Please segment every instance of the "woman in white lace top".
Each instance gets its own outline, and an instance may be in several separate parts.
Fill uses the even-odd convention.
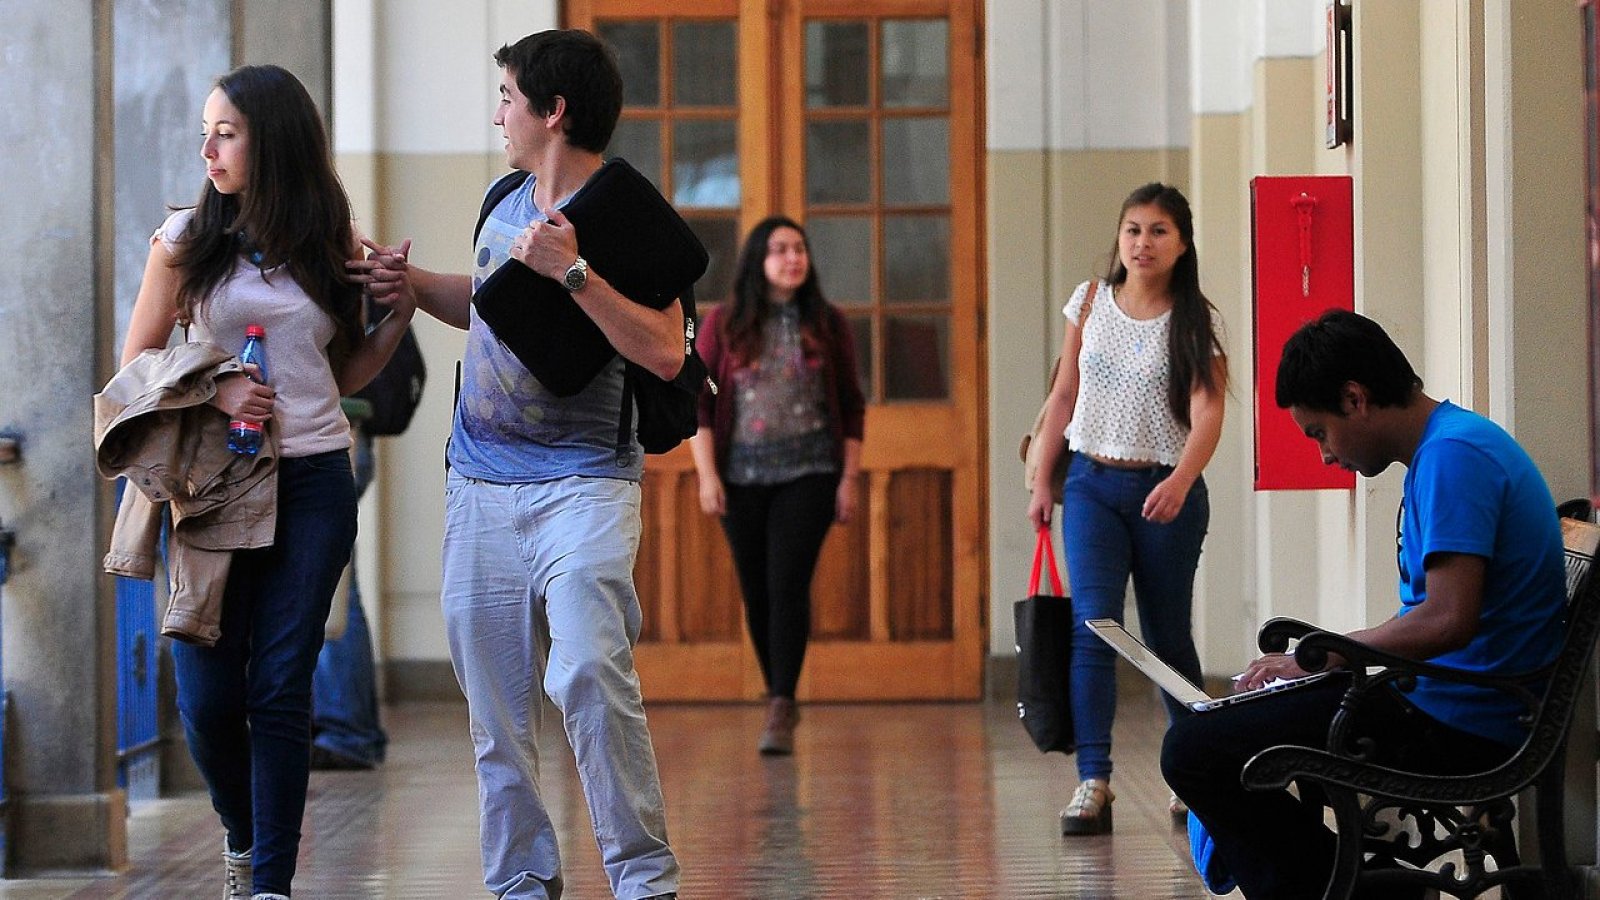
[[[1076,622],[1070,683],[1080,783],[1061,818],[1062,834],[1097,834],[1111,831],[1111,733],[1116,701],[1113,651],[1083,628],[1090,618],[1123,619],[1124,597],[1131,576],[1143,636],[1154,652],[1198,684],[1202,675],[1191,632],[1192,587],[1210,513],[1203,473],[1219,442],[1228,377],[1216,312],[1200,289],[1191,210],[1185,197],[1174,187],[1153,182],[1135,190],[1122,205],[1113,261],[1106,279],[1081,284],[1066,304],[1060,371],[1047,400],[1037,476],[1032,486],[1027,516],[1037,529],[1049,528],[1053,508],[1051,474],[1061,454],[1072,453],[1063,493],[1062,532]],[[1174,797],[1170,808],[1177,821],[1187,812]],[[1185,712],[1169,699],[1169,716]]]

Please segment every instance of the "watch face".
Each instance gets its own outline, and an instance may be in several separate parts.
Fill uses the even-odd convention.
[[[586,268],[580,261],[569,268],[564,275],[563,282],[566,289],[573,292],[580,290],[586,284],[587,273]]]

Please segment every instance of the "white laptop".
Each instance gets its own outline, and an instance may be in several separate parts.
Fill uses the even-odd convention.
[[[1315,673],[1299,679],[1283,680],[1258,688],[1233,694],[1220,698],[1213,698],[1190,682],[1174,668],[1160,658],[1114,619],[1092,619],[1085,622],[1090,631],[1104,641],[1172,697],[1195,712],[1204,712],[1286,690],[1296,689],[1323,679],[1332,672]]]

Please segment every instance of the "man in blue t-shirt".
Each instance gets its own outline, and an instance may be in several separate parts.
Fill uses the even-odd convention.
[[[1400,607],[1392,619],[1349,636],[1391,654],[1473,671],[1504,674],[1532,671],[1552,661],[1561,643],[1565,594],[1562,538],[1549,489],[1525,451],[1498,425],[1470,411],[1429,397],[1403,354],[1377,323],[1351,312],[1331,311],[1298,330],[1286,343],[1277,376],[1276,401],[1320,448],[1323,460],[1372,478],[1398,462],[1407,468],[1396,533]],[[1168,783],[1210,833],[1222,865],[1251,899],[1320,897],[1332,870],[1336,837],[1324,826],[1321,806],[1281,792],[1247,792],[1238,777],[1246,762],[1263,748],[1284,744],[1322,745],[1348,679],[1336,679],[1177,721],[1165,739],[1161,763]],[[1500,692],[1421,678],[1410,693],[1388,690],[1362,710],[1356,728],[1377,736],[1382,761],[1398,768],[1447,774],[1484,771],[1508,757],[1526,736],[1520,703]],[[1238,679],[1242,689],[1306,675],[1290,654],[1270,654],[1253,662]]]
[[[678,301],[659,311],[627,300],[579,256],[575,228],[559,210],[599,168],[622,105],[622,78],[610,50],[586,31],[543,31],[501,48],[494,56],[503,73],[495,122],[505,133],[507,163],[531,176],[491,211],[476,242],[473,275],[433,273],[405,263],[408,246],[369,245],[371,257],[351,266],[375,294],[414,290],[419,309],[468,332],[462,384],[449,445],[441,603],[455,672],[470,708],[480,791],[480,833],[486,885],[502,899],[557,896],[562,882],[555,828],[538,792],[537,744],[544,695],[559,709],[571,744],[612,892],[619,898],[675,896],[680,869],[667,842],[661,787],[632,657],[642,618],[632,574],[640,536],[640,452],[619,468],[616,442],[625,358],[667,380],[683,365],[684,317]],[[548,391],[495,337],[470,303],[473,292],[489,274],[512,259],[565,286],[619,354],[578,394],[561,398]]]

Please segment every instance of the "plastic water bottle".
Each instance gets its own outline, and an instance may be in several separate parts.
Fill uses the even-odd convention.
[[[241,364],[257,366],[256,374],[247,376],[260,383],[266,383],[267,375],[264,344],[265,332],[263,326],[251,324],[247,327],[245,342],[240,354]],[[241,455],[255,455],[259,450],[262,439],[262,424],[233,420],[229,424],[228,441],[228,450]]]

